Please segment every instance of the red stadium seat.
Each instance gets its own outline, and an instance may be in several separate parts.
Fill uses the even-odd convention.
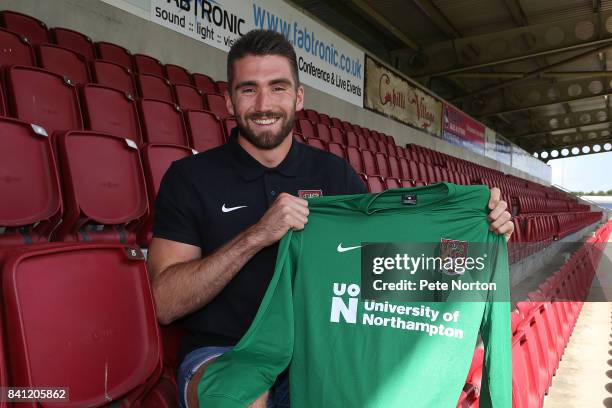
[[[333,127],[335,127],[344,131],[342,124],[342,122],[339,118],[335,117],[330,117],[331,125]]]
[[[215,81],[207,75],[198,73],[192,74],[192,78],[194,85],[205,93],[217,93]]]
[[[413,179],[413,177],[409,169],[408,161],[404,158],[401,158],[398,160],[401,174],[403,179]]]
[[[50,71],[69,78],[74,84],[84,84],[90,82],[89,73],[86,60],[81,54],[66,48],[49,44],[36,45],[36,50],[39,66]]]
[[[341,144],[331,142],[327,144],[328,150],[328,151],[344,159],[346,159],[346,154],[344,148]]]
[[[359,149],[353,146],[347,146],[346,149],[346,156],[349,163],[357,173],[364,173],[364,167],[361,155]]]
[[[379,152],[380,151],[378,147],[377,142],[372,138],[366,138],[367,145],[367,149],[375,152]],[[385,152],[386,154],[386,151]]]
[[[107,42],[97,42],[95,45],[97,56],[100,59],[110,61],[123,66],[126,68],[132,69],[132,60],[131,53],[126,49],[116,44],[111,43]]]
[[[204,95],[205,107],[208,110],[214,113],[221,118],[231,115],[227,109],[224,95],[218,94],[209,93]]]
[[[310,109],[304,109],[305,115],[306,113],[306,118],[310,120],[311,122],[315,124],[319,122],[319,116],[317,111]]]
[[[338,143],[344,145],[346,144],[343,134],[341,129],[333,127],[330,127],[330,140],[335,143]]]
[[[63,221],[53,233],[54,239],[64,241],[99,241],[131,243],[135,242],[137,228],[148,213],[148,205],[144,177],[138,149],[136,143],[122,137],[99,132],[83,131],[70,131],[57,135],[57,146],[64,187],[65,209]]]
[[[50,135],[59,130],[82,129],[82,121],[79,103],[75,86],[67,82],[62,76],[39,68],[19,66],[12,66],[5,70],[9,104],[12,115],[24,121],[42,126]]]
[[[123,92],[127,92],[135,97],[136,95],[135,88],[132,76],[131,70],[115,63],[101,60],[96,60],[90,63],[90,66],[92,77],[95,83],[117,89]]]
[[[401,182],[402,188],[411,188],[415,186],[414,181],[415,180],[409,179],[402,179]]]
[[[142,139],[137,107],[135,101],[130,94],[122,92],[116,89],[93,84],[88,84],[81,87],[81,96],[83,113],[87,130],[109,133],[133,140],[138,144],[142,144]]]
[[[390,156],[386,159],[388,160],[389,168],[389,173],[391,177],[394,177],[400,179],[404,176],[403,175],[401,171],[399,162],[397,157],[391,156]]]
[[[150,74],[159,76],[164,77],[164,68],[160,61],[153,57],[143,54],[133,54],[133,65],[137,73],[144,74]]]
[[[0,118],[0,173],[5,182],[0,182],[0,195],[2,202],[0,206],[0,247],[43,242],[47,241],[50,234],[61,218],[62,208],[62,199],[56,165],[49,137],[43,128],[10,118]]]
[[[299,119],[298,118],[297,123],[298,128],[303,136],[308,139],[309,138],[311,138],[316,137],[315,128],[311,121],[308,119]]]
[[[172,144],[187,146],[189,145],[180,108],[177,105],[160,100],[152,99],[142,99],[138,101],[139,113],[144,142],[149,143]]]
[[[317,123],[316,126],[316,133],[318,138],[325,141],[328,144],[331,140],[331,136],[329,127],[326,125],[321,123]]]
[[[362,150],[361,153],[362,158],[364,167],[364,171],[368,176],[373,175],[379,175],[376,164],[376,161],[374,155],[371,151],[366,150]]]
[[[9,255],[2,269],[3,285],[3,299],[7,330],[12,334],[7,340],[11,384],[26,387],[49,386],[69,388],[69,403],[63,406],[137,406],[142,394],[152,387],[161,374],[161,342],[144,257],[138,248],[108,244],[33,246]],[[40,407],[39,402],[19,403],[21,407]]]
[[[181,84],[192,85],[191,74],[184,68],[180,66],[171,64],[166,64],[165,67],[166,76],[172,84]]]
[[[371,193],[376,193],[384,191],[386,188],[383,178],[379,176],[372,175],[368,175],[367,178],[367,183],[368,191]]]
[[[191,144],[198,152],[203,152],[210,149],[224,144],[224,132],[221,124],[217,116],[213,112],[202,110],[191,110],[184,113],[188,133],[190,138]]]
[[[358,139],[356,134],[354,132],[350,131],[345,133],[346,141],[346,145],[349,146],[359,147]]]
[[[8,111],[6,103],[6,99],[2,88],[0,85],[0,116],[4,116],[8,115]]]
[[[142,98],[155,99],[161,100],[172,103],[174,102],[171,85],[167,79],[159,76],[148,74],[139,74],[135,76],[139,94]]]
[[[218,93],[223,94],[227,91],[228,87],[228,83],[225,81],[216,81],[216,89]]]
[[[319,113],[319,123],[326,125],[329,127],[331,125],[331,121],[329,116],[328,115],[323,113]]]
[[[308,145],[309,145],[322,150],[327,150],[325,143],[325,142],[320,139],[316,138],[308,138],[306,141]]]
[[[88,61],[95,60],[95,51],[93,42],[91,38],[79,32],[65,28],[56,27],[50,30],[51,35],[55,43],[63,47],[73,50],[83,56]]]
[[[402,188],[402,184],[400,180],[396,178],[392,177],[389,177],[385,179],[385,181],[387,189],[393,189]]]
[[[378,170],[378,174],[384,177],[385,178],[390,176],[390,172],[389,167],[386,156],[382,153],[376,153],[375,156],[376,166]]]
[[[30,44],[38,44],[50,42],[49,34],[45,23],[33,17],[21,13],[5,10],[0,12],[0,23],[2,27],[15,32],[27,38]]]
[[[304,138],[299,132],[295,131],[293,133],[294,140],[298,141],[299,143],[306,144],[306,140]]]
[[[237,126],[237,122],[233,116],[229,116],[223,119],[223,128],[225,136],[225,140],[229,140],[231,133],[232,129],[233,129]]]
[[[35,65],[35,56],[32,48],[25,37],[11,31],[0,29],[0,67],[7,65],[22,65],[31,66]]]
[[[202,91],[197,88],[190,85],[182,84],[177,84],[173,86],[175,99],[180,108],[185,111],[190,109],[199,110],[203,110],[204,108]]]
[[[172,162],[196,154],[192,149],[184,146],[156,144],[152,144],[143,146],[142,153],[143,165],[144,173],[147,184],[148,199],[150,203],[154,203],[163,176]],[[138,244],[147,248],[152,238],[151,230],[153,223],[153,205],[151,205],[151,213],[138,232]]]

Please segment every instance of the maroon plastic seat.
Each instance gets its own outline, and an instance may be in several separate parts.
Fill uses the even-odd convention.
[[[193,155],[195,152],[190,148],[183,146],[163,144],[150,144],[143,146],[142,151],[141,150],[143,167],[147,186],[148,199],[150,203],[154,203],[163,176],[172,162]],[[152,229],[154,217],[153,206],[151,206],[151,212],[140,228],[138,234],[138,244],[147,248],[152,238]]]
[[[61,218],[62,210],[62,200],[55,160],[50,141],[46,131],[41,127],[17,120],[3,117],[0,120],[0,195],[2,203],[0,207],[0,247],[46,242],[51,232]]]
[[[142,98],[157,99],[172,103],[174,102],[172,90],[170,82],[166,79],[162,77],[150,74],[139,74],[135,76],[139,94]]]
[[[7,29],[15,32],[27,38],[30,44],[41,44],[50,42],[48,30],[45,23],[31,16],[12,11],[5,10],[0,12],[0,25]]]
[[[361,154],[358,148],[351,146],[346,146],[346,156],[349,163],[357,173],[364,173],[364,167]]]
[[[127,49],[116,44],[111,43],[107,42],[97,42],[95,45],[97,56],[100,59],[107,60],[123,66],[126,68],[132,69],[132,58],[131,53]]]
[[[306,139],[314,137],[316,137],[315,129],[313,124],[312,123],[309,119],[299,119],[298,118],[297,123],[298,128],[302,134]]]
[[[325,142],[320,139],[316,138],[308,138],[307,140],[307,144],[316,148],[323,150],[327,150]]]
[[[165,70],[167,79],[173,84],[181,84],[192,85],[191,75],[188,70],[183,67],[177,65],[169,64],[165,64]]]
[[[173,88],[176,102],[183,111],[191,109],[196,110],[204,110],[203,95],[202,91],[195,87],[191,85],[183,84],[177,84],[173,86]]]
[[[185,146],[189,145],[181,110],[177,105],[160,100],[152,99],[142,99],[138,101],[139,115],[143,137],[143,141],[147,143],[173,144]]]
[[[374,156],[372,152],[367,150],[362,150],[361,153],[362,158],[364,166],[364,171],[368,176],[373,175],[379,175],[377,168],[376,163]]]
[[[72,50],[84,56],[86,60],[90,61],[95,59],[95,51],[93,42],[90,37],[79,32],[65,28],[57,27],[50,30],[51,35],[55,43],[61,46]]]
[[[341,144],[331,142],[327,144],[327,148],[329,152],[334,154],[344,159],[346,159],[346,154],[344,148]]]
[[[35,57],[34,52],[26,37],[14,32],[8,30],[0,29],[0,67],[7,65],[16,65],[35,66]]]
[[[133,64],[135,71],[141,74],[151,74],[159,76],[165,76],[163,66],[160,61],[153,57],[143,54],[133,54]]]
[[[90,82],[90,77],[85,57],[78,53],[67,48],[49,44],[41,44],[36,46],[36,51],[39,66],[43,68],[63,76],[67,76],[70,80],[76,84],[84,84]]]
[[[319,117],[318,112],[312,109],[304,109],[305,115],[306,113],[306,118],[310,120],[311,122],[316,124],[317,123],[319,122]]]
[[[86,129],[101,132],[109,133],[133,140],[138,144],[142,144],[142,140],[141,131],[136,103],[131,95],[113,88],[94,84],[88,84],[81,87],[81,95],[83,115],[84,116]]]
[[[369,192],[372,193],[376,193],[384,191],[386,188],[383,178],[379,176],[373,175],[368,175],[367,178],[367,187]]]
[[[60,166],[63,177],[65,208],[63,221],[53,233],[54,239],[67,242],[80,241],[135,243],[136,239],[136,232],[141,222],[148,214],[148,205],[145,183],[138,148],[134,141],[118,136],[105,133],[89,131],[70,131],[56,135],[56,140]]]
[[[346,145],[346,142],[345,142],[343,133],[341,129],[334,127],[330,127],[330,140],[335,143],[340,143],[338,144]]]
[[[376,153],[375,156],[376,166],[378,170],[378,174],[386,178],[390,176],[390,172],[388,163],[387,161],[387,157],[382,153]]]
[[[214,112],[215,114],[221,118],[223,118],[230,115],[230,114],[226,107],[225,98],[222,94],[217,94],[209,93],[204,95],[205,107],[208,111]]]
[[[394,189],[401,188],[402,186],[402,184],[400,180],[396,178],[393,177],[389,177],[385,179],[385,182],[387,189]]]
[[[91,61],[90,67],[93,81],[98,84],[114,88],[123,92],[127,92],[135,97],[136,93],[131,70],[121,65],[112,62],[100,60]]]
[[[316,126],[316,133],[318,138],[328,143],[331,141],[331,137],[330,130],[328,126],[322,123],[317,123]]]
[[[40,68],[19,66],[12,66],[5,70],[9,104],[9,109],[12,115],[26,122],[33,123],[43,127],[49,135],[59,130],[82,129],[83,123],[76,88],[62,76]]]
[[[194,85],[205,93],[217,93],[215,81],[209,76],[204,74],[197,73],[192,74],[192,78]]]
[[[216,89],[218,93],[223,94],[228,90],[228,83],[225,81],[216,81]]]
[[[202,152],[221,145],[225,142],[224,132],[221,124],[217,116],[213,112],[202,110],[191,110],[184,113],[188,132],[191,142],[191,146],[199,152]]]
[[[144,393],[156,382],[161,373],[161,342],[144,257],[138,248],[107,244],[36,245],[8,255],[2,270],[3,306],[7,329],[11,334],[7,340],[11,384],[26,387],[40,386],[69,388],[69,401],[64,407],[91,406],[136,406]],[[42,406],[37,402],[18,404],[23,407],[33,408]]]

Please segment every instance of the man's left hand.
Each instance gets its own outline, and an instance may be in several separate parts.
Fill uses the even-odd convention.
[[[509,240],[514,230],[514,225],[511,219],[511,214],[507,210],[509,204],[501,199],[501,191],[497,186],[490,189],[490,199],[487,207],[491,210],[488,216],[489,222],[489,229],[499,234],[504,234],[507,242]]]

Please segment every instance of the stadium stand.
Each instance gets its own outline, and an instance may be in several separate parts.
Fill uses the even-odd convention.
[[[101,242],[148,245],[151,239],[152,205],[163,173],[173,161],[223,144],[236,123],[226,108],[224,95],[228,83],[152,58],[104,41],[94,44],[88,36],[62,27],[48,30],[42,21],[19,13],[0,11],[0,63],[4,78],[0,98],[0,177],[12,181],[28,179],[28,183],[0,183],[0,195],[6,204],[0,209],[0,247],[21,247],[4,261],[3,277],[7,327],[22,334],[10,336],[8,366],[0,364],[0,386],[6,384],[8,373],[13,383],[26,386],[36,379],[69,386],[79,405],[99,405],[122,400],[147,407],[174,406],[176,395],[175,369],[178,364],[175,349],[180,334],[170,329],[162,368],[159,337],[143,261],[120,246]],[[498,186],[511,209],[516,230],[509,243],[510,263],[517,262],[600,220],[602,215],[564,192],[415,144],[398,147],[393,137],[308,108],[297,113],[295,139],[346,159],[373,193],[389,188],[416,187],[441,181]],[[612,227],[610,222],[597,230],[596,235],[513,311],[513,405],[518,408],[538,406],[542,402],[570,336],[601,255],[601,245],[608,240]],[[112,324],[107,340],[114,357],[109,367],[93,347],[83,345],[78,354],[53,356],[53,361],[41,362],[48,349],[90,334],[66,328],[52,330],[47,321],[21,316],[20,311],[45,304],[50,313],[71,313],[59,320],[108,319]],[[477,407],[484,352],[477,348],[458,407]],[[90,377],[106,369],[116,372],[115,387],[102,394]],[[13,283],[21,282],[38,294],[35,298],[19,290]],[[36,332],[41,340],[26,344],[22,335]],[[58,264],[67,274],[61,277],[51,269]],[[61,295],[55,299],[48,289],[50,284]],[[115,292],[112,302],[98,294]],[[110,279],[109,270],[125,271]],[[72,267],[77,264],[87,264],[85,271]],[[59,304],[56,299],[70,302],[71,308]],[[92,256],[97,262],[81,261]]]

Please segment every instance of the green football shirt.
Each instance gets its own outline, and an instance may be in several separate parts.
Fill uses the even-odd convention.
[[[418,188],[390,190],[378,194],[320,197],[309,200],[309,221],[304,230],[289,232],[281,241],[274,275],[251,327],[233,350],[223,355],[210,365],[198,387],[200,405],[204,407],[245,407],[270,388],[279,374],[290,365],[290,394],[292,408],[311,407],[455,407],[466,379],[479,332],[485,344],[484,368],[480,399],[480,407],[511,408],[511,346],[508,268],[505,237],[489,231],[487,219],[489,192],[486,186],[459,186],[446,182]],[[497,250],[490,258],[487,281],[497,283],[497,291],[487,291],[482,301],[452,301],[452,296],[445,302],[420,302],[373,301],[360,297],[362,243],[439,243],[445,239],[467,243],[488,243]],[[456,317],[449,322],[442,317]]]

